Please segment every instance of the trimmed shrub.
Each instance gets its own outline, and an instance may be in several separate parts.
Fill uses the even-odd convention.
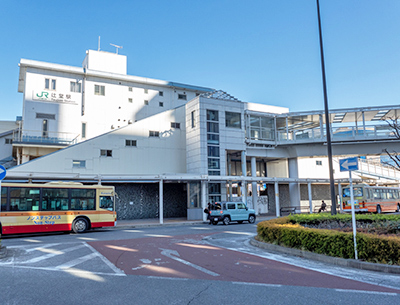
[[[349,219],[347,219],[349,215],[343,215],[331,216],[327,214],[323,215],[293,215],[262,222],[257,225],[258,240],[283,246],[290,247],[331,256],[345,258],[354,258],[354,251],[353,236],[352,232],[343,232],[335,230],[310,228],[300,225],[304,223],[318,225],[322,222],[329,222],[330,219],[337,223],[346,222],[351,221],[351,214]],[[357,233],[357,244],[358,258],[369,262],[400,265],[400,237]],[[372,221],[373,217],[367,217],[364,221]],[[374,217],[381,221],[384,217]],[[397,216],[395,215],[382,215],[385,216]],[[392,217],[388,217],[392,221]],[[400,220],[393,220],[396,222]]]

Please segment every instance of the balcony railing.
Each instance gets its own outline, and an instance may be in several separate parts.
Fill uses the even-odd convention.
[[[13,144],[30,144],[51,145],[61,145],[66,146],[76,144],[79,134],[68,133],[58,132],[47,132],[31,130],[23,130],[14,132],[13,137]]]

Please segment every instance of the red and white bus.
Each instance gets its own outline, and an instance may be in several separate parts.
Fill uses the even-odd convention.
[[[34,233],[38,232],[73,231],[76,233],[81,233],[93,228],[107,227],[116,226],[115,193],[114,187],[110,186],[96,185],[85,185],[75,182],[50,182],[44,184],[22,183],[1,183],[0,233],[5,234]]]
[[[393,187],[371,186],[364,184],[357,184],[353,186],[353,191],[354,199],[356,202],[355,207],[355,211],[360,212],[371,212],[375,213],[390,212],[400,212],[400,188]],[[343,207],[343,211],[347,212],[351,211],[350,192],[350,187],[345,187],[342,189],[341,200]]]

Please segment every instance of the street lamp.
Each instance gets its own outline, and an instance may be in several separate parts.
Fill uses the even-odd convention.
[[[322,34],[320,13],[319,0],[316,0],[317,6],[318,17],[319,35],[320,48],[321,58],[321,64],[323,85],[324,101],[325,116],[326,130],[327,141],[328,159],[329,167],[330,183],[331,203],[332,201],[331,210],[331,215],[337,215],[336,206],[336,201],[334,179],[333,175],[332,152],[330,125],[329,112],[328,103],[327,92],[325,70],[324,55]]]

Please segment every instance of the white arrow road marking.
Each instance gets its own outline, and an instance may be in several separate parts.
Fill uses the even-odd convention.
[[[161,254],[186,265],[194,268],[207,274],[214,276],[219,276],[219,274],[213,272],[189,262],[182,259],[176,256],[180,256],[178,252],[174,250],[160,248],[161,252]]]

